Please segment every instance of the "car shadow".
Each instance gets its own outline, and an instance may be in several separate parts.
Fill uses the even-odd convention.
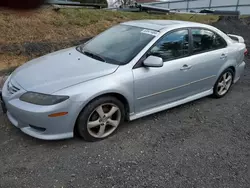
[[[150,120],[157,118],[158,119],[162,118],[166,116],[166,113],[171,114],[177,113],[182,111],[187,110],[194,107],[198,107],[202,104],[203,104],[212,99],[217,100],[212,97],[212,96],[208,96],[206,97],[180,105],[169,109],[165,110],[152,114],[149,115],[141,118],[139,118],[130,122],[128,121],[124,122],[124,123],[119,129],[119,131],[123,131],[121,130],[126,129],[135,124],[139,124],[138,123],[142,124],[147,121]]]

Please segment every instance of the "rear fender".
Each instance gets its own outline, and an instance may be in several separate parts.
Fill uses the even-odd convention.
[[[236,68],[235,66],[236,64],[236,60],[230,60],[226,62],[220,69],[217,75],[216,81],[217,79],[218,81],[218,79],[222,73],[224,71],[230,67],[233,67],[235,72]]]

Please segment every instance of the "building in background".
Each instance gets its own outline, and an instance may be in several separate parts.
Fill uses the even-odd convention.
[[[159,7],[168,8],[172,10],[177,10],[183,12],[191,12],[189,11],[200,12],[201,10],[208,9],[214,10],[231,11],[239,11],[241,15],[250,15],[250,0],[165,0],[167,1],[161,0],[163,2],[155,3],[151,3],[149,4],[155,6]]]

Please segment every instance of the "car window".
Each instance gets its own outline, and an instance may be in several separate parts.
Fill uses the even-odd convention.
[[[201,53],[213,50],[221,49],[226,47],[226,43],[224,39],[222,37],[215,33],[209,30],[203,29],[192,29],[193,45],[193,53],[198,54],[196,53]]]
[[[160,39],[153,48],[149,51],[149,55],[152,55],[157,56],[162,58],[164,62],[167,61],[180,58],[188,55],[189,53],[189,41],[188,30],[180,30],[167,34]]]

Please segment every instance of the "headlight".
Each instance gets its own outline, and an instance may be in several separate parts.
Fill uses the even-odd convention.
[[[64,101],[68,99],[70,97],[68,96],[62,96],[50,95],[39,93],[31,92],[27,92],[22,95],[21,94],[20,100],[30,103],[40,105],[53,105]]]

